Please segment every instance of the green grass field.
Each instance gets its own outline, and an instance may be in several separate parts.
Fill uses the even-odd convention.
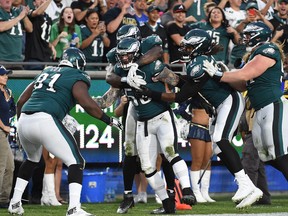
[[[231,196],[213,196],[217,201],[216,203],[200,204],[193,206],[192,210],[186,211],[177,211],[176,215],[183,215],[206,214],[243,214],[264,213],[268,214],[278,212],[287,212],[288,216],[288,199],[287,195],[272,195],[272,205],[256,205],[246,209],[239,210],[235,209],[235,204],[231,200]],[[29,216],[65,216],[67,206],[53,207],[44,206],[36,205],[24,205],[25,213],[24,215]],[[117,202],[109,203],[87,204],[82,205],[85,210],[98,216],[104,216],[117,215],[116,213],[120,200],[121,199],[117,199]],[[151,215],[150,212],[154,209],[159,207],[159,204],[155,203],[154,199],[150,198],[149,199],[147,204],[137,204],[134,208],[130,209],[126,215],[139,215],[143,216],[147,215]],[[0,215],[2,216],[9,215],[6,209],[0,209]]]

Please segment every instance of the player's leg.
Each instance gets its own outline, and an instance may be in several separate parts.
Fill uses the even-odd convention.
[[[64,164],[68,167],[68,173],[69,195],[69,199],[68,210],[66,214],[67,216],[82,215],[93,215],[88,213],[81,208],[80,197],[82,189],[82,184],[83,170],[85,166],[85,161],[80,152],[75,139],[71,133],[66,129],[62,122],[47,115],[47,119],[44,125],[40,128],[43,132],[42,134],[43,144],[47,151],[52,153],[56,157],[62,160]],[[45,133],[44,132],[48,126],[49,127],[49,131]]]
[[[181,198],[185,204],[193,205],[196,203],[196,199],[191,189],[188,169],[185,162],[179,155],[175,150],[175,146],[177,145],[177,133],[173,114],[169,111],[162,113],[163,117],[155,124],[158,124],[157,137],[159,141],[161,149],[165,157],[170,163],[176,176],[181,184],[183,197]]]
[[[157,171],[156,167],[156,163],[158,152],[158,143],[157,138],[155,134],[157,127],[157,122],[158,118],[156,117],[146,122],[137,122],[137,148],[139,156],[141,163],[141,167],[144,172],[148,182],[158,196],[161,200],[165,211],[165,213],[174,213],[175,209],[173,206],[174,202],[169,199],[165,186],[164,180],[161,177]]]
[[[132,103],[129,103],[125,125],[125,133],[124,152],[125,154],[123,164],[123,174],[124,190],[123,199],[120,204],[116,212],[120,214],[127,213],[128,209],[134,206],[134,201],[132,191],[133,183],[137,165],[137,159],[136,140],[135,142],[136,137],[135,132],[136,134],[136,126],[135,109]]]
[[[27,155],[27,159],[23,162],[19,169],[12,199],[10,201],[8,212],[12,214],[21,215],[25,212],[22,206],[21,198],[30,178],[32,177],[33,171],[36,167],[41,158],[42,153],[41,136],[41,132],[38,126],[38,122],[34,122],[34,120],[25,114],[21,114],[21,118],[19,119],[18,126],[18,133],[20,141]],[[32,142],[24,137],[33,137]]]
[[[214,132],[212,136],[212,140],[217,144],[223,154],[222,157],[225,157],[226,163],[229,163],[231,171],[235,176],[236,180],[238,184],[238,189],[232,199],[235,202],[239,202],[250,195],[250,194],[254,194],[256,198],[260,198],[263,194],[261,190],[256,187],[245,172],[242,166],[240,158],[237,152],[230,143],[235,132],[238,126],[240,118],[244,109],[244,100],[240,93],[236,92],[230,95],[222,104],[217,107],[217,115]],[[244,205],[252,205],[249,202]]]

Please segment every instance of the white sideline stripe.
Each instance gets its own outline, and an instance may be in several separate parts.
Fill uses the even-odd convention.
[[[287,216],[287,212],[280,212],[278,213],[258,213],[244,214],[238,213],[240,214],[203,214],[199,215],[198,213],[198,215],[194,214],[180,215],[183,216],[229,216],[233,215],[242,216]]]

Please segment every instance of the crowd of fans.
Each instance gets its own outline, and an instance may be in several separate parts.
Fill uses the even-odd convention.
[[[284,44],[284,51],[287,52],[287,16],[288,0],[248,1],[237,0],[205,1],[157,0],[153,1],[139,0],[121,0],[117,2],[113,0],[105,1],[79,0],[75,1],[69,0],[40,0],[28,1],[12,0],[10,1],[1,1],[0,8],[0,21],[1,25],[0,32],[0,60],[7,69],[23,69],[21,64],[12,64],[8,62],[34,62],[30,64],[25,63],[25,69],[41,69],[46,65],[40,62],[58,61],[64,50],[71,46],[79,47],[84,53],[89,63],[107,63],[106,53],[116,46],[116,32],[122,26],[128,24],[137,25],[140,29],[143,38],[153,34],[159,35],[163,42],[163,59],[166,64],[181,63],[179,49],[182,38],[190,29],[199,28],[207,30],[212,37],[214,42],[222,45],[223,50],[215,56],[216,60],[229,64],[229,68],[233,68],[235,61],[243,56],[245,49],[241,40],[241,32],[248,23],[260,20],[270,27],[274,34],[272,41],[278,40]],[[102,69],[96,66],[87,68],[93,70]]]
[[[221,51],[214,55],[215,59],[227,65],[230,69],[239,68],[246,50],[242,40],[242,32],[246,25],[252,22],[260,21],[266,24],[273,32],[272,42],[277,41],[283,44],[285,56],[288,51],[287,41],[288,33],[288,0],[250,0],[246,1],[238,0],[204,1],[196,0],[156,0],[152,1],[140,0],[73,0],[29,0],[25,1],[17,0],[0,0],[0,62],[8,69],[42,70],[50,62],[58,62],[64,51],[69,47],[76,47],[83,51],[89,64],[93,62],[93,66],[88,65],[87,69],[93,71],[104,70],[96,63],[107,63],[106,54],[117,45],[116,33],[124,25],[134,25],[139,27],[142,38],[155,34],[159,35],[162,41],[163,54],[163,62],[170,65],[177,64],[184,64],[185,62],[180,51],[184,37],[191,29],[200,28],[208,32],[215,44],[221,45]],[[194,172],[196,182],[208,161],[211,154],[209,150],[205,157],[205,163],[191,165],[191,172]],[[206,191],[206,198],[200,194],[199,188],[192,185],[193,191],[199,192],[197,199],[203,202],[213,202]],[[13,64],[16,62],[27,62],[32,64]],[[267,202],[270,203],[269,192],[267,192]],[[210,174],[210,164],[206,172]],[[287,66],[287,60],[284,65],[285,70]],[[208,139],[209,147],[211,144]]]

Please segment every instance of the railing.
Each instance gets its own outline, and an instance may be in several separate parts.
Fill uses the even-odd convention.
[[[88,70],[86,71],[90,76],[93,79],[105,79],[106,71],[104,68],[109,64],[107,63],[87,63],[87,66],[94,66],[101,67],[104,69],[102,70],[97,70],[99,71],[92,70]],[[13,72],[10,76],[10,77],[17,78],[33,78],[41,72],[41,70],[28,70],[22,69],[24,70],[13,70]],[[0,60],[0,65],[9,66],[13,65],[14,66],[40,65],[49,66],[54,66],[58,65],[58,62],[1,62]],[[175,64],[171,65],[170,63],[169,67],[175,72],[182,73],[184,70],[183,64]],[[182,68],[181,72],[178,68]]]

